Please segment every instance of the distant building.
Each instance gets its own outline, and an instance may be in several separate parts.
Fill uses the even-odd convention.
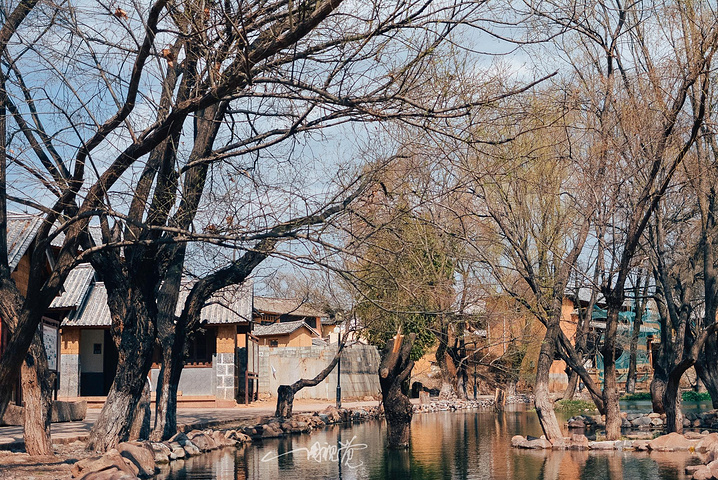
[[[254,297],[253,314],[253,320],[258,325],[263,325],[299,321],[303,321],[310,327],[320,332],[322,329],[322,319],[326,317],[324,313],[317,310],[303,300],[290,298],[289,299],[258,296]]]
[[[513,343],[523,344],[526,349],[520,372],[521,382],[533,383],[541,343],[545,334],[545,328],[519,301],[508,295],[496,295],[485,299],[479,311],[480,326],[463,333],[467,352],[477,348],[488,359],[497,359],[508,353],[512,353],[510,347]],[[660,338],[660,325],[658,321],[657,309],[653,300],[649,300],[640,328],[637,352],[637,386],[639,390],[647,389],[653,374],[652,361],[652,352]],[[585,367],[599,387],[603,380],[603,360],[599,348],[606,325],[605,301],[599,293],[595,303],[588,328],[587,341],[588,353]],[[590,303],[591,290],[583,288],[575,292],[567,292],[562,301],[560,327],[565,336],[575,345],[580,314],[583,314]],[[634,326],[635,306],[633,301],[629,299],[625,303],[619,317],[616,367],[618,383],[626,381],[630,353],[627,344]],[[567,365],[557,356],[551,367],[549,375],[549,391],[556,393],[565,391],[568,385]]]
[[[36,251],[35,242],[37,234],[42,224],[42,218],[35,215],[7,212],[7,245],[8,263],[12,278],[21,294],[26,295],[30,274],[30,268],[33,255],[43,255],[46,263],[46,273],[50,272],[50,263],[54,253],[51,248],[43,252]],[[62,302],[54,302],[42,318],[40,326],[48,357],[48,366],[50,371],[57,373],[59,366],[58,352],[59,348],[59,321],[63,313]],[[9,341],[10,335],[6,319],[0,318],[0,355],[4,351]],[[20,387],[20,378],[13,389],[13,400],[18,404],[22,404],[22,393]]]
[[[637,390],[647,390],[653,375],[652,358],[652,350],[660,338],[660,326],[657,316],[657,308],[653,300],[649,299],[639,329],[639,339],[637,347]],[[599,348],[606,325],[607,310],[603,297],[599,294],[594,305],[588,329],[587,345],[589,352],[586,368],[599,387],[603,382],[603,359]],[[619,315],[618,336],[616,358],[617,381],[621,384],[626,382],[630,355],[628,344],[633,328],[636,314],[634,300],[627,299]],[[567,294],[563,301],[561,324],[564,333],[575,345],[579,313],[581,309],[586,309],[590,303],[590,290],[581,288],[577,293]],[[561,360],[555,360],[550,371],[550,391],[557,392],[564,390],[568,385],[568,377],[566,373],[566,364]]]
[[[247,386],[252,384],[253,367],[256,361],[256,340],[251,337],[251,319],[252,287],[250,283],[244,287],[218,292],[201,311],[201,328],[188,339],[188,356],[178,386],[179,400],[185,403],[201,403],[205,406],[233,405],[237,400],[244,401],[256,393],[256,385],[247,392]],[[53,302],[64,307],[72,306],[62,322],[60,397],[103,397],[96,400],[102,403],[113,382],[118,360],[118,355],[110,331],[112,322],[107,301],[107,292],[103,281],[86,282],[85,273],[93,271],[89,265],[81,265],[72,271],[65,283],[65,293]],[[150,375],[155,389],[159,373],[161,356],[157,350]],[[185,282],[181,291],[176,314],[180,314],[191,285]]]
[[[303,320],[284,322],[265,325],[256,325],[252,333],[258,338],[260,346],[279,347],[300,347],[313,345],[313,340],[322,338],[320,332],[310,326]]]

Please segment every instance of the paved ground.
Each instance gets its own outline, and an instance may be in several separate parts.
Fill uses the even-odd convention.
[[[272,416],[275,410],[275,402],[261,401],[248,406],[242,405],[232,408],[215,409],[205,408],[184,408],[178,409],[178,425],[193,428],[206,428],[234,422],[247,422],[258,421],[260,417]],[[51,429],[53,443],[60,444],[69,443],[86,438],[100,411],[99,409],[88,409],[85,421],[79,422],[53,423]],[[23,429],[19,426],[12,426],[8,427],[0,427],[0,449],[24,449],[23,434]],[[331,405],[335,405],[335,401],[308,401],[296,400],[293,409],[296,413],[320,411]],[[378,401],[370,402],[344,402],[343,407],[377,406]]]

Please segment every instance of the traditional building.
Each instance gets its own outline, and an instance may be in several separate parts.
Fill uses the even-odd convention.
[[[288,322],[303,321],[310,327],[318,331],[322,331],[322,319],[327,316],[300,299],[289,299],[254,296],[253,315],[254,322],[258,325],[263,325]]]
[[[323,342],[320,332],[310,326],[303,320],[276,323],[265,325],[258,325],[254,327],[253,334],[258,338],[260,346],[277,347],[297,347],[312,346],[315,340],[319,340]]]
[[[188,339],[189,351],[178,387],[180,403],[202,406],[231,406],[237,401],[247,401],[257,395],[257,358],[256,339],[251,336],[252,285],[250,283],[242,287],[220,292],[201,310],[201,328]],[[92,402],[102,403],[112,384],[117,366],[118,354],[110,333],[111,318],[107,300],[107,292],[103,282],[86,280],[86,270],[92,271],[89,266],[80,266],[71,273],[65,283],[65,293],[55,301],[64,308],[72,307],[62,320],[60,397],[87,397]],[[150,375],[154,389],[158,381],[160,355],[158,351]],[[177,314],[179,315],[191,285],[185,282],[181,291]]]
[[[36,252],[35,243],[36,236],[42,224],[42,218],[34,215],[8,212],[7,217],[7,243],[8,265],[11,272],[11,277],[14,281],[21,294],[26,295],[30,274],[31,261],[34,255],[44,255],[46,259],[47,270],[49,273],[49,265],[52,255],[52,251],[42,252]],[[41,328],[48,357],[48,366],[51,371],[58,372],[58,331],[59,323],[56,312],[52,313],[48,312],[42,319]],[[0,318],[0,355],[3,352],[9,340],[9,330],[5,319]],[[20,384],[19,378],[13,396],[16,403],[22,403]]]

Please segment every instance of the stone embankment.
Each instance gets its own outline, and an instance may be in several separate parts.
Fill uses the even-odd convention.
[[[467,409],[481,409],[492,408],[495,402],[491,399],[487,399],[485,400],[440,400],[422,404],[415,404],[413,407],[414,413],[427,413],[443,411],[453,411]]]
[[[463,400],[455,398],[453,399],[446,399],[436,400],[426,403],[415,404],[413,407],[415,413],[428,413],[442,411],[452,411],[468,409],[490,409],[495,407],[495,400],[491,398],[475,400]],[[533,402],[533,397],[525,395],[517,395],[515,396],[507,397],[505,404],[528,404]]]
[[[622,429],[632,429],[642,431],[647,431],[659,429],[663,429],[665,422],[665,415],[654,413],[629,413],[623,412]],[[710,410],[710,411],[699,413],[690,412],[685,415],[683,423],[684,428],[709,429],[718,429],[718,410]],[[569,429],[600,429],[605,427],[605,423],[600,415],[578,415],[569,419],[567,425]]]
[[[259,424],[219,430],[196,430],[178,433],[165,442],[136,441],[123,443],[101,456],[86,458],[72,465],[72,476],[81,480],[130,480],[150,478],[158,472],[158,464],[165,464],[170,462],[228,446],[240,446],[256,440],[281,437],[285,435],[307,433],[327,425],[378,418],[383,415],[383,409],[376,407],[349,409],[339,409],[329,407],[319,413],[294,415],[291,419],[270,418]]]
[[[664,430],[665,416],[653,413],[647,414],[638,414],[624,413],[622,425],[625,433],[624,439],[615,441],[591,441],[582,433],[576,433],[552,443],[543,436],[539,438],[532,437],[514,436],[511,441],[513,448],[534,449],[616,450],[625,451],[690,452],[696,455],[702,464],[686,467],[686,474],[697,480],[718,479],[718,433],[710,433],[706,430],[701,432],[691,431],[684,434],[671,433],[653,438],[657,430]],[[718,425],[718,409],[701,413],[687,413],[683,426],[700,429],[705,428],[716,429]],[[590,431],[606,427],[601,416],[580,415],[571,418],[567,423],[569,430],[575,432]]]
[[[525,437],[518,435],[513,437],[511,443],[514,448],[535,449],[611,450],[628,451],[689,452],[696,454],[702,464],[686,467],[686,473],[696,480],[718,479],[718,433],[709,433],[705,431],[701,433],[695,432],[689,432],[684,435],[673,433],[657,437],[651,440],[643,440],[589,441],[584,434],[574,434],[558,442],[551,443],[543,436],[539,438]]]

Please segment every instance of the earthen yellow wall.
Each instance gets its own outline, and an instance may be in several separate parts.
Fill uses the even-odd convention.
[[[80,354],[80,328],[68,328],[66,327],[61,329],[61,354]]]
[[[488,352],[490,356],[499,357],[505,352],[508,347],[508,343],[511,339],[523,337],[526,333],[525,331],[527,318],[532,318],[530,313],[524,310],[515,299],[508,297],[495,297],[486,300],[487,338]]]
[[[574,303],[569,298],[564,298],[562,305],[560,326],[565,335],[569,338],[571,342],[575,344],[578,319],[577,315],[573,313],[575,309]],[[568,379],[566,375],[564,383],[564,377],[566,366],[565,362],[561,360],[555,360],[551,366],[550,373],[553,377],[549,384],[549,391],[560,391],[566,388]]]
[[[321,334],[323,338],[327,337],[336,330],[337,326],[338,325],[322,325],[321,328]]]
[[[15,271],[10,275],[15,282],[19,290],[22,295],[27,295],[27,286],[29,281],[30,265],[30,260],[28,255],[24,255],[21,259]]]
[[[294,347],[312,346],[312,338],[307,332],[306,328],[303,327],[298,329],[290,334],[289,339],[287,346]]]
[[[217,328],[216,345],[216,353],[233,353],[235,352],[237,336],[235,325],[222,325]]]
[[[272,341],[277,341],[277,347],[293,347],[312,346],[312,336],[310,336],[305,328],[301,328],[288,335],[283,335],[267,336],[260,338],[259,345],[270,346]]]
[[[276,336],[271,336],[263,337],[259,339],[259,345],[271,346],[271,342],[277,340],[277,347],[284,347],[288,346],[287,339],[289,338],[285,335],[280,335]]]

